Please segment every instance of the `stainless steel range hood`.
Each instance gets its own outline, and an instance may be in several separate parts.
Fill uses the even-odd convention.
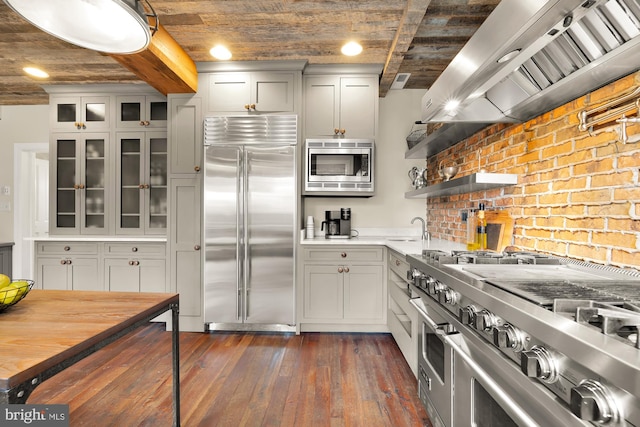
[[[422,122],[466,123],[470,129],[478,130],[480,123],[517,122],[526,121],[632,72],[640,69],[640,5],[638,0],[502,0],[500,3],[427,92],[422,101]],[[460,103],[456,108],[447,108],[447,103]]]

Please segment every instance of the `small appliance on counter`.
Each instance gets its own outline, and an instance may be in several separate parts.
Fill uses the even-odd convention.
[[[351,234],[351,226],[350,221],[351,213],[350,208],[341,208],[341,211],[325,211],[325,221],[322,221],[320,229],[325,231],[325,238],[330,239],[349,239]]]

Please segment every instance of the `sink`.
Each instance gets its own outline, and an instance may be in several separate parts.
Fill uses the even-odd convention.
[[[402,242],[417,242],[421,240],[418,238],[405,237],[403,238],[390,238],[386,239],[389,241]]]

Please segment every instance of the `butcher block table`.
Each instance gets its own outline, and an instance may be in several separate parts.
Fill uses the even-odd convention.
[[[167,311],[172,310],[172,333],[174,426],[180,426],[179,359],[178,322],[179,294],[51,290],[38,290],[34,289],[20,302],[0,313],[0,403],[24,403],[37,385],[87,356]]]

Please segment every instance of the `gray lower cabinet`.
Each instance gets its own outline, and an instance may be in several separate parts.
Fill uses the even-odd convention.
[[[132,243],[109,243],[104,246],[104,280],[106,289],[112,291],[147,292],[167,292],[166,255],[166,245],[158,243],[148,243],[142,244],[136,242]]]
[[[417,377],[418,357],[418,339],[419,329],[418,314],[416,309],[409,303],[410,296],[409,281],[407,278],[407,273],[410,269],[409,265],[406,261],[404,256],[392,250],[388,250],[387,264],[388,268],[387,274],[388,302],[388,308],[387,321],[388,327],[403,355],[413,372]]]
[[[162,242],[134,242],[120,243],[93,241],[89,242],[64,241],[37,241],[36,246],[36,289],[51,289],[146,292],[167,292],[166,244]]]
[[[12,272],[12,248],[14,244],[13,242],[7,243],[0,244],[0,273],[4,274],[13,279]]]
[[[370,331],[386,331],[386,303],[387,299],[384,269],[384,247],[337,247],[333,246],[329,248],[303,248],[303,260],[302,301],[299,307],[299,321],[301,330]]]

